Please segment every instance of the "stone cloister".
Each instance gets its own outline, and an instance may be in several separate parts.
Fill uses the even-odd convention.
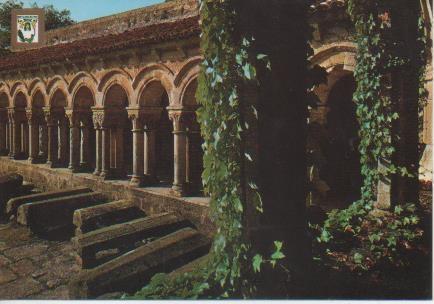
[[[39,69],[36,73],[18,80],[8,80],[0,82],[0,149],[2,154],[17,160],[27,159],[31,163],[45,163],[52,168],[67,167],[73,172],[89,172],[103,179],[124,179],[130,176],[130,184],[137,187],[155,185],[160,182],[171,183],[173,193],[179,196],[196,193],[200,190],[201,159],[201,144],[200,129],[195,117],[198,106],[195,99],[200,59],[197,49],[190,49],[194,56],[187,56],[179,46],[170,46],[174,52],[165,60],[144,60],[131,67],[123,65],[120,60],[109,65],[104,57],[98,63],[104,67],[90,67],[74,71],[67,68],[64,62],[58,69],[64,71],[55,73],[50,67]],[[124,55],[129,60],[139,62],[136,51]],[[46,75],[49,70],[52,74]]]

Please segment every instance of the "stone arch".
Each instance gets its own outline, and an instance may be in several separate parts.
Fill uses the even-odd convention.
[[[36,108],[34,107],[41,108],[47,105],[47,97],[41,89],[35,89],[33,93],[30,97],[30,104],[31,108]]]
[[[182,81],[186,78],[188,78],[187,75],[192,73],[192,72],[196,74],[199,72],[200,68],[200,63],[201,63],[203,59],[201,56],[197,56],[190,59],[185,63],[176,76],[174,80],[174,83],[176,87],[180,86]]]
[[[71,108],[79,107],[83,106],[87,108],[89,108],[96,105],[95,98],[95,92],[94,87],[88,85],[88,83],[83,81],[84,82],[80,81],[71,93],[71,100],[72,104],[68,105]]]
[[[9,107],[10,103],[8,94],[4,91],[0,90],[0,108],[5,108]]]
[[[91,89],[94,94],[97,86],[98,86],[98,82],[96,78],[90,73],[84,72],[79,72],[71,81],[68,87],[68,92],[72,94],[74,96],[73,92],[77,91],[82,85],[85,85]]]
[[[66,80],[62,77],[57,75],[50,80],[48,82],[46,92],[47,90],[47,94],[51,94],[54,89],[55,91],[58,87],[62,87],[65,92],[67,92],[68,84]]]
[[[11,88],[10,93],[11,96],[15,96],[17,92],[21,91],[22,92],[27,96],[27,94],[28,90],[26,85],[25,84],[25,83],[19,81],[19,82],[14,83]]]
[[[151,79],[158,79],[162,82],[168,92],[172,86],[173,71],[166,66],[162,64],[152,64],[147,66],[140,70],[140,71],[135,78],[132,85],[135,91],[138,87],[141,87]]]
[[[102,105],[106,108],[127,108],[130,103],[130,97],[131,92],[123,86],[121,82],[114,78],[107,86],[104,91],[103,98],[103,103]]]
[[[17,90],[14,95],[12,101],[13,99],[13,106],[17,108],[25,108],[27,107],[29,103],[28,101],[28,97],[25,93],[25,91],[20,89],[21,90]]]
[[[193,107],[198,106],[195,95],[198,83],[197,85],[197,79],[199,71],[192,71],[191,75],[189,75],[189,77],[185,79],[185,84],[181,89],[180,101],[182,106],[191,106]]]
[[[58,87],[50,93],[48,100],[48,103],[51,108],[63,108],[67,107],[69,103],[68,100],[68,95],[67,91],[65,87]]]
[[[140,90],[138,96],[138,105],[141,107],[145,107],[150,106],[157,107],[162,106],[163,95],[166,94],[168,99],[169,92],[163,82],[156,78],[152,78],[147,81]]]
[[[327,71],[331,71],[337,67],[341,66],[343,70],[345,70],[353,72],[355,67],[355,59],[357,48],[356,43],[344,41],[325,45],[315,50],[315,54],[310,58],[310,61],[313,66],[318,65],[324,67]]]
[[[132,83],[133,79],[130,74],[122,69],[113,69],[115,70],[108,71],[101,79],[98,86],[98,91],[100,92],[104,92],[107,88],[111,86],[112,82],[115,80],[117,81],[126,87],[131,85],[131,81]]]
[[[40,78],[35,78],[35,79],[31,81],[28,88],[28,92],[29,96],[32,96],[37,89],[41,90],[45,95],[47,93],[47,89],[44,81]]]

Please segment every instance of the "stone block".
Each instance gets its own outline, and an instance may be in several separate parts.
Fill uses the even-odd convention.
[[[91,207],[75,210],[73,218],[73,224],[77,227],[76,234],[77,235],[112,225],[133,220],[139,218],[144,217],[145,213],[135,205],[133,201],[129,200],[120,200]]]
[[[117,256],[138,246],[136,243],[143,244],[142,240],[152,239],[166,235],[177,230],[189,226],[188,222],[180,219],[174,215],[166,213],[147,217],[93,231],[73,238],[72,241],[77,252],[80,257],[79,261],[83,268],[88,268],[93,267],[100,263],[97,259],[97,255],[98,251],[110,249],[118,249]]]
[[[53,191],[19,197],[11,199],[7,202],[6,208],[6,212],[9,216],[13,214],[17,211],[18,207],[24,204],[29,203],[51,199],[68,196],[79,194],[88,193],[92,191],[92,190],[86,187],[79,187],[75,188],[66,190]]]
[[[93,269],[83,271],[69,284],[69,292],[70,298],[79,299],[94,298],[107,293],[126,291],[124,292],[134,292],[146,285],[154,274],[164,272],[168,273],[208,253],[210,245],[210,240],[191,228],[185,228],[162,238],[140,247]]]

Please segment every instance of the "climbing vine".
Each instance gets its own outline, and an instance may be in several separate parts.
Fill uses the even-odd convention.
[[[397,30],[399,22],[406,22],[397,16],[392,20],[392,12],[399,12],[410,18],[417,15],[415,4],[409,5],[407,1],[348,0],[348,11],[355,25],[357,48],[357,63],[354,75],[357,82],[357,87],[353,97],[357,108],[357,115],[360,127],[359,132],[360,139],[361,171],[363,178],[363,184],[361,190],[361,199],[345,210],[334,210],[319,230],[318,243],[326,243],[337,242],[338,237],[348,242],[348,238],[365,238],[371,251],[371,260],[378,260],[384,257],[393,258],[399,245],[416,239],[422,235],[417,228],[419,220],[415,212],[415,202],[399,202],[394,211],[384,218],[391,222],[385,227],[383,222],[370,213],[377,198],[377,185],[380,178],[392,179],[394,175],[416,179],[418,172],[414,168],[399,166],[393,162],[396,149],[396,142],[400,141],[399,135],[393,132],[396,121],[400,119],[398,106],[393,96],[398,89],[393,90],[392,73],[398,72],[407,77],[417,79],[419,88],[419,118],[427,97],[424,80],[429,43],[425,33],[424,23],[419,17],[419,30],[411,46],[405,39],[403,34]],[[361,265],[366,253],[356,252],[352,258]],[[379,162],[383,164],[384,170],[379,170]]]

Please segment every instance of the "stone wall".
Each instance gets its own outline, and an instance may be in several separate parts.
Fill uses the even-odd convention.
[[[118,14],[85,21],[66,27],[46,32],[46,45],[55,45],[61,43],[66,43],[82,39],[93,38],[113,34],[119,34],[123,32],[153,24],[178,20],[184,18],[198,15],[198,0],[177,0],[125,12]]]

